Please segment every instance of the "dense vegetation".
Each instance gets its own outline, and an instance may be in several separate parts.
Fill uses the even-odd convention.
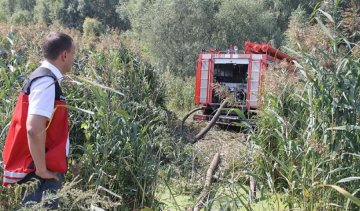
[[[137,41],[136,46],[153,64],[164,70],[168,68],[177,74],[193,75],[193,65],[197,54],[201,49],[205,49],[218,47],[224,49],[231,43],[241,46],[244,41],[249,40],[260,42],[267,42],[272,41],[279,46],[284,37],[283,33],[286,29],[291,12],[299,6],[303,7],[307,13],[311,13],[316,6],[317,1],[265,0],[248,1],[242,0],[230,0],[226,1],[212,0],[203,1],[199,0],[178,0],[174,1],[166,0],[147,1],[143,0],[136,1],[130,0],[97,0],[93,1],[87,0],[58,0],[54,1],[38,0],[0,0],[0,21],[16,24],[31,25],[35,23],[42,23],[48,25],[57,23],[65,27],[77,29],[86,33],[91,29],[97,33],[105,32],[108,27],[117,28]]]
[[[212,48],[225,48],[230,44],[241,46],[244,41],[270,42],[276,46],[285,45],[289,53],[297,58],[295,65],[298,72],[289,74],[289,66],[282,63],[272,68],[267,79],[267,91],[264,97],[264,105],[258,117],[258,127],[250,133],[247,141],[249,162],[240,161],[244,155],[232,156],[240,164],[229,167],[215,185],[206,206],[209,210],[216,201],[222,210],[253,209],[253,205],[243,197],[246,176],[253,176],[258,182],[261,194],[257,200],[265,201],[269,210],[293,209],[310,210],[357,210],[360,206],[359,194],[360,154],[359,140],[360,54],[360,4],[355,0],[325,1],[258,0],[254,1],[232,0],[173,0],[107,0],[100,1],[76,0],[72,1],[64,0],[49,1],[43,0],[0,0],[0,120],[0,145],[2,149],[8,125],[18,92],[26,76],[35,69],[42,58],[40,43],[44,35],[51,30],[60,30],[72,35],[77,43],[77,53],[73,71],[66,79],[63,84],[69,105],[72,147],[69,169],[64,187],[60,193],[62,209],[83,210],[95,206],[107,209],[124,210],[165,208],[163,202],[156,196],[156,192],[167,190],[174,197],[170,182],[176,179],[175,186],[196,196],[199,188],[193,177],[189,180],[190,168],[196,166],[202,169],[208,164],[199,157],[195,159],[186,137],[179,135],[176,125],[176,115],[192,109],[194,71],[196,56],[201,49]],[[19,202],[18,194],[21,187],[0,188],[0,210],[16,209]],[[235,182],[242,191],[233,191]],[[176,203],[178,209],[186,209]]]
[[[360,68],[359,41],[359,22],[351,18],[360,15],[354,12],[354,8],[343,7],[343,13],[338,12],[344,4],[335,3],[327,8],[328,13],[321,10],[315,20],[317,28],[309,20],[303,11],[299,10],[294,11],[287,34],[288,44],[295,52],[298,59],[296,65],[299,70],[296,75],[289,75],[287,66],[276,66],[270,76],[267,89],[266,102],[258,121],[258,131],[252,136],[255,142],[260,146],[259,151],[257,175],[266,185],[289,209],[298,208],[305,210],[357,210],[360,205],[358,189],[359,185],[359,141],[358,137],[359,121],[359,72]],[[275,82],[280,79],[286,83],[280,86]]]
[[[121,197],[114,197],[111,204],[103,204],[102,207],[119,205],[113,202],[121,202],[121,207],[152,207],[157,206],[154,197],[159,167],[164,156],[169,157],[174,150],[175,144],[166,125],[167,114],[163,107],[164,101],[164,88],[153,68],[131,53],[122,42],[118,33],[114,31],[110,31],[100,37],[91,37],[81,36],[79,32],[63,29],[74,36],[79,46],[73,74],[68,76],[64,88],[68,94],[67,98],[71,112],[70,116],[71,138],[73,145],[72,156],[68,164],[75,163],[74,168],[68,176],[74,177],[76,173],[81,175],[81,180],[77,181],[77,187],[81,187],[80,192],[65,192],[65,198],[79,200],[78,204],[69,203],[68,206],[79,207],[84,205],[85,200],[89,201],[86,206],[97,202],[96,193],[101,186],[121,194]],[[28,28],[19,27],[11,30],[8,25],[3,25],[1,45],[3,64],[1,75],[1,114],[2,141],[5,137],[6,126],[9,121],[16,96],[14,95],[21,87],[24,78],[35,68],[41,56],[38,42],[41,41],[41,35],[52,29],[38,25],[30,34]],[[16,205],[17,199],[12,193],[12,188],[2,189],[2,209],[7,209],[12,206]],[[117,90],[121,90],[124,96],[120,95]],[[64,204],[63,209],[71,208]],[[15,200],[14,204],[7,199]]]

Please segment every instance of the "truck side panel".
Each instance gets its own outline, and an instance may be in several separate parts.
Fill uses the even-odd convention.
[[[211,59],[211,55],[209,54],[201,54],[198,59],[196,77],[195,101],[196,104],[209,104],[211,99],[211,89],[210,84],[212,83],[211,76],[212,72],[211,72],[213,64]]]
[[[252,74],[251,75],[251,79],[249,82],[251,83],[250,94],[250,108],[257,108],[258,104],[259,93],[260,71],[261,61],[257,60],[258,61],[252,61],[251,70]]]
[[[252,55],[252,58],[249,67],[248,88],[249,92],[248,93],[247,109],[248,111],[251,109],[256,109],[259,105],[260,100],[260,96],[261,86],[260,88],[261,82],[261,72],[263,64],[262,63],[262,55]]]
[[[199,54],[196,67],[196,73],[195,90],[195,95],[194,100],[196,105],[200,104],[200,83],[201,79],[200,81],[201,75],[201,66],[202,54]]]

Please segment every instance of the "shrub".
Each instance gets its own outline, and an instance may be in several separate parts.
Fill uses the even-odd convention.
[[[195,82],[195,78],[193,77],[184,77],[176,76],[173,74],[169,72],[165,72],[164,76],[163,76],[166,86],[166,98],[167,106],[168,108],[177,112],[180,114],[186,113],[188,112],[195,107],[194,100],[194,93],[195,89],[194,86]]]
[[[18,25],[27,25],[31,23],[32,21],[32,16],[30,12],[26,10],[19,10],[12,14],[12,16],[10,18],[10,23]]]
[[[103,32],[103,27],[101,22],[94,18],[92,18],[86,17],[83,24],[83,32],[85,36],[91,36],[89,35],[98,36]]]

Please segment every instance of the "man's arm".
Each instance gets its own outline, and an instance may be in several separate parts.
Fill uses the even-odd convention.
[[[46,131],[46,123],[48,120],[48,118],[43,116],[37,115],[28,115],[26,126],[27,130],[28,143],[31,155],[33,159],[36,169],[35,174],[40,177],[44,179],[54,179],[59,180],[55,172],[49,171],[46,167],[45,151]]]

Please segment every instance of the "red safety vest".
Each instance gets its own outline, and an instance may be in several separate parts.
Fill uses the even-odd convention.
[[[46,76],[54,78],[55,88],[55,97],[54,110],[51,119],[47,122],[45,150],[46,162],[47,169],[59,173],[65,173],[67,170],[66,145],[68,136],[68,115],[65,98],[64,98],[59,84],[55,75],[48,69],[40,67],[31,74],[27,80],[19,95],[10,125],[2,156],[4,165],[3,184],[4,186],[18,182],[24,178],[29,173],[35,171],[35,166],[29,149],[27,136],[26,123],[28,114],[30,87],[33,81]]]

